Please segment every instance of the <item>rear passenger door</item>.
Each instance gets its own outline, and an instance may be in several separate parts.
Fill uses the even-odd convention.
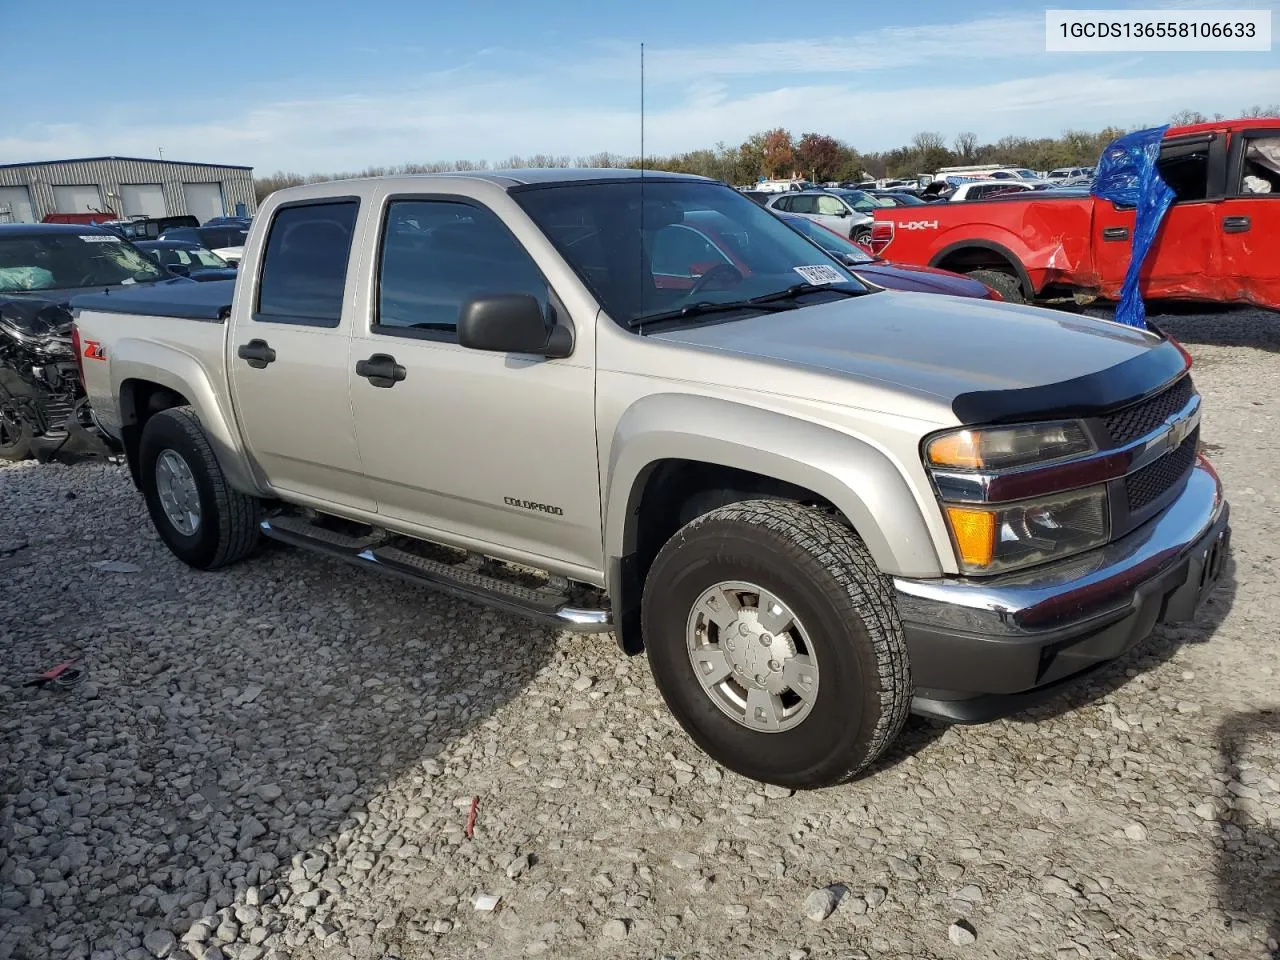
[[[1273,309],[1280,308],[1280,129],[1272,126],[1239,132],[1233,138],[1227,172],[1227,194],[1219,209],[1218,226],[1222,247],[1222,293],[1226,299],[1241,299]]]
[[[351,325],[348,268],[359,212],[359,201],[355,197],[289,204],[278,208],[271,223],[247,308],[237,305],[227,358],[237,416],[246,444],[274,489],[318,506],[334,501],[371,512],[374,508],[360,464],[351,412],[348,356]]]
[[[438,195],[429,197],[391,196],[385,202],[368,304],[353,337],[351,362],[397,367],[401,380],[354,375],[351,397],[362,461],[378,510],[391,526],[471,549],[559,569],[599,570],[602,548],[594,401],[594,370],[589,331],[579,331],[579,348],[566,359],[471,350],[457,344],[456,325],[462,304],[478,295],[513,293],[533,295],[549,311],[556,299],[533,259],[494,211],[472,198]]]

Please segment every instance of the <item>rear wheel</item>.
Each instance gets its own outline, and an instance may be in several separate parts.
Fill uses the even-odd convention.
[[[851,236],[851,241],[869,247],[871,239],[872,233],[870,226],[864,226],[856,228]]]
[[[155,528],[172,553],[192,567],[208,570],[231,564],[249,555],[258,544],[260,508],[258,499],[234,491],[227,482],[196,414],[188,406],[164,410],[148,419],[142,435],[139,454],[141,487]]]
[[[645,645],[655,680],[670,709],[697,744],[721,765],[753,779],[796,788],[822,787],[848,779],[877,758],[899,733],[911,701],[911,687],[905,642],[889,588],[858,536],[835,518],[788,501],[737,502],[711,511],[683,527],[660,552],[647,577],[642,606]]]
[[[1026,295],[1018,278],[1010,274],[994,270],[973,270],[967,274],[970,278],[985,284],[994,289],[1002,296],[1005,301],[1016,303],[1025,303],[1027,299]]]

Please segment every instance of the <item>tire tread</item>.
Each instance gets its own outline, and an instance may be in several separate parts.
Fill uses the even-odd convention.
[[[908,717],[913,691],[905,636],[892,595],[891,581],[880,572],[865,544],[852,528],[826,512],[792,501],[771,499],[739,501],[705,513],[685,525],[659,553],[659,558],[681,542],[703,534],[706,526],[727,523],[749,525],[764,529],[786,543],[795,560],[816,562],[829,572],[832,582],[824,586],[832,605],[860,619],[874,648],[880,704],[876,725],[869,735],[866,747],[833,782],[850,780],[883,753],[899,734]]]
[[[154,416],[165,417],[190,441],[203,461],[201,465],[212,488],[218,521],[217,544],[214,555],[203,568],[212,570],[232,564],[250,555],[259,543],[260,501],[256,498],[236,491],[228,484],[197,414],[190,405],[165,409]]]

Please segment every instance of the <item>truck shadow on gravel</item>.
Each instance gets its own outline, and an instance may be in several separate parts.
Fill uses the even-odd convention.
[[[1272,957],[1280,958],[1280,897],[1280,825],[1268,823],[1266,811],[1259,802],[1257,785],[1267,777],[1274,778],[1280,766],[1280,709],[1272,707],[1233,714],[1220,724],[1217,734],[1221,772],[1228,777],[1228,786],[1216,802],[1218,830],[1217,844],[1219,895],[1228,930],[1241,925],[1241,940],[1250,936],[1249,926],[1263,926]]]
[[[0,679],[0,955],[6,959],[185,956],[173,939],[195,932],[227,956],[262,956],[256,945],[288,952],[283,922],[305,923],[310,944],[329,937],[326,903],[355,880],[326,869],[331,859],[365,851],[376,876],[395,879],[411,867],[430,873],[437,858],[473,856],[460,848],[468,810],[457,794],[493,796],[500,784],[452,777],[449,791],[430,789],[447,751],[478,760],[497,752],[501,730],[479,728],[518,694],[552,658],[556,635],[467,604],[292,551],[268,550],[243,565],[215,574],[195,574],[167,556],[140,519],[103,549],[145,571],[133,577],[98,573],[55,569],[49,555],[6,575],[27,580],[22,591],[0,598],[0,622],[19,626],[6,637],[4,656],[16,674]],[[22,677],[66,656],[70,644],[86,658],[88,679],[65,693],[20,687]],[[79,627],[38,624],[47,609],[38,586],[70,577],[79,581]],[[381,899],[363,912],[368,921],[342,930],[342,943],[368,943],[394,904]],[[401,805],[438,844],[413,850],[396,838]],[[104,504],[131,518],[137,505]],[[389,816],[380,832],[362,825]],[[397,803],[411,793],[420,807]]]

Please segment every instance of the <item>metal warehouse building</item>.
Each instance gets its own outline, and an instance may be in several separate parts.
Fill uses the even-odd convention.
[[[251,167],[218,165],[119,157],[100,157],[35,163],[0,165],[0,222],[40,222],[50,213],[102,213],[108,218],[191,214],[202,223],[216,216],[254,214],[256,206]]]

